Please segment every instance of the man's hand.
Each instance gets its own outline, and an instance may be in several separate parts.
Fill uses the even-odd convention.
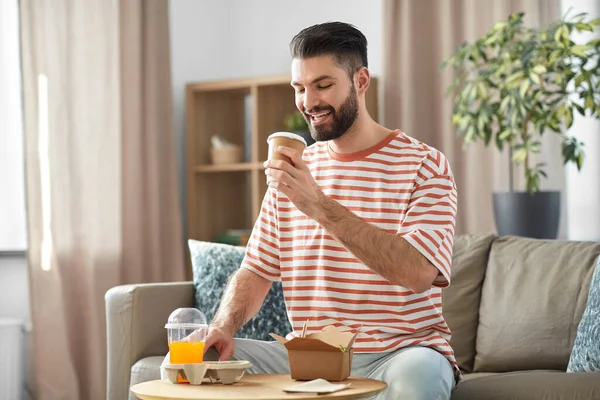
[[[301,154],[290,147],[280,146],[274,150],[288,157],[292,160],[293,166],[284,160],[269,160],[264,163],[267,182],[269,186],[278,190],[285,194],[298,209],[306,215],[314,219],[318,211],[318,207],[324,195],[313,178],[308,168],[301,158]]]
[[[214,346],[219,354],[219,361],[226,361],[230,360],[234,353],[234,337],[227,330],[220,327],[210,325],[208,333],[206,339],[204,352],[206,352],[209,348]]]

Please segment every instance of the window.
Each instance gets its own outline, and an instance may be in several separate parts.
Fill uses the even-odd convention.
[[[18,0],[1,0],[0,5],[0,252],[24,251],[26,247],[25,188],[24,180],[23,135],[21,85]]]

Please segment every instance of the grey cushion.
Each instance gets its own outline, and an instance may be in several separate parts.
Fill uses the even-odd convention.
[[[456,237],[454,244],[451,274],[452,278],[452,284],[442,290],[443,308],[443,315],[452,333],[450,344],[453,348],[458,365],[462,372],[472,372],[475,354],[477,327],[479,320],[479,311],[481,292],[489,253],[492,242],[496,236],[492,234],[485,235],[461,235]]]
[[[188,240],[193,270],[193,282],[195,294],[195,306],[204,313],[209,324],[214,317],[229,279],[233,273],[239,269],[245,254],[245,248],[226,244]],[[274,340],[268,335],[272,332],[284,336],[291,332],[291,326],[287,316],[284,299],[281,287],[281,282],[274,282],[258,314],[236,333],[236,337],[270,341]]]
[[[130,383],[130,387],[138,383],[160,379],[160,366],[165,356],[154,356],[152,357],[147,357],[139,360],[131,367]],[[139,400],[130,390],[129,395],[129,400]]]
[[[568,372],[583,372],[600,371],[600,257],[598,257],[587,300],[587,304],[578,328],[577,334],[569,361]]]
[[[596,259],[600,253],[600,243],[552,240],[542,240],[517,237],[503,237],[495,240],[492,246],[482,292],[474,368],[473,372],[499,372],[542,369],[566,371],[579,323],[584,310]]]
[[[554,400],[579,400],[600,399],[600,373],[568,373],[557,371],[527,371],[519,372],[493,374],[477,373],[466,375],[464,380],[458,384],[451,396],[452,400]]]

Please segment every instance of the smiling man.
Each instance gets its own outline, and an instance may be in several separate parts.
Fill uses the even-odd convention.
[[[442,314],[441,288],[449,285],[457,198],[456,188],[449,164],[441,152],[403,133],[380,125],[368,114],[365,99],[370,81],[367,57],[367,39],[354,27],[345,23],[331,22],[308,27],[291,40],[292,77],[296,106],[304,115],[315,143],[300,154],[285,146],[276,150],[292,158],[292,164],[277,160],[265,162],[268,189],[241,267],[231,280],[219,310],[211,326],[206,345],[217,349],[221,360],[233,358],[250,360],[254,366],[253,372],[270,373],[289,372],[286,349],[277,342],[263,342],[233,338],[236,331],[258,312],[273,281],[282,280],[288,315],[294,330],[290,335],[298,335],[307,319],[309,332],[317,331],[330,324],[360,331],[356,343],[351,375],[384,380],[389,387],[379,397],[387,399],[448,399],[459,375],[452,349],[449,344],[451,334]]]

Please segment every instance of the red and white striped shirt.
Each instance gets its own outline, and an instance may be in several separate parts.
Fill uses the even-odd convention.
[[[404,287],[392,284],[363,264],[313,220],[300,212],[284,194],[272,189],[267,190],[261,212],[249,241],[242,266],[269,280],[281,280],[289,318],[295,333],[301,332],[304,322],[308,319],[308,331],[317,331],[328,325],[361,328],[354,345],[355,353],[389,352],[409,346],[428,346],[444,354],[456,368],[454,353],[449,344],[451,333],[442,315],[441,288],[449,285],[457,199],[456,187],[449,165],[443,153],[396,130],[379,144],[355,154],[336,154],[329,149],[326,142],[318,142],[306,149],[303,158],[316,182],[324,193],[370,224],[403,237],[429,260],[439,271],[433,287],[424,293],[416,294]]]

